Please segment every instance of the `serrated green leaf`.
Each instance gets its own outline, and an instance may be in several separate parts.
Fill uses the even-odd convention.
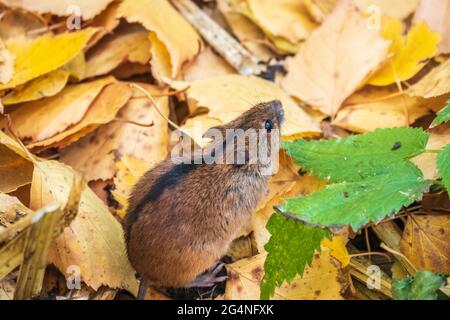
[[[359,182],[344,182],[328,186],[326,189],[316,192],[308,196],[294,199],[286,199],[286,205],[280,208],[280,210],[294,214],[307,223],[334,228],[350,224],[355,231],[369,222],[377,222],[388,216],[392,215],[399,211],[403,206],[407,206],[422,198],[422,194],[429,188],[431,182],[424,180],[421,171],[411,163],[406,162],[389,167],[388,173],[371,177]]]
[[[437,167],[443,183],[445,187],[448,191],[450,194],[450,144],[449,144],[443,149],[442,149],[438,156],[437,161]]]
[[[392,280],[392,292],[394,300],[436,300],[438,296],[438,289],[446,283],[446,276],[428,271],[423,270],[417,272],[414,276],[410,276],[404,279],[400,280]]]
[[[311,265],[314,253],[320,251],[320,245],[322,240],[326,237],[331,238],[330,232],[324,229],[316,228],[294,220],[285,217],[280,214],[273,214],[267,225],[267,228],[271,234],[271,237],[265,248],[268,253],[264,267],[265,274],[261,284],[261,299],[268,300],[275,291],[275,287],[281,286],[284,281],[291,282],[296,275],[303,275],[304,270],[307,265]]]
[[[407,128],[394,128],[392,129],[381,129],[362,135],[356,135],[348,138],[335,140],[309,141],[302,140],[295,142],[286,142],[282,144],[294,161],[305,170],[321,178],[329,178],[329,182],[355,182],[371,176],[387,173],[388,166],[413,157],[421,153],[425,150],[428,140],[428,134],[421,129]]]
[[[448,100],[447,103],[446,107],[445,107],[440,111],[437,113],[437,117],[434,120],[431,125],[431,127],[435,127],[442,124],[447,122],[450,121],[450,100]]]

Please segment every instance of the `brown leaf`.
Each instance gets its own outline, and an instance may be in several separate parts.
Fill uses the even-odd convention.
[[[416,215],[408,217],[404,233],[400,244],[402,253],[412,262],[417,269],[422,270],[429,270],[437,273],[450,274],[450,216],[442,215],[443,216],[427,215],[423,216]]]
[[[282,81],[282,86],[287,92],[328,115],[334,116],[337,112],[346,98],[364,84],[364,82],[371,74],[386,59],[389,46],[389,42],[381,38],[379,31],[369,28],[368,23],[348,1],[343,1],[318,29],[304,43],[295,57],[287,59],[286,63],[288,74]]]

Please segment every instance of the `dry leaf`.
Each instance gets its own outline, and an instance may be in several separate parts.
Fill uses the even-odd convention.
[[[0,39],[6,40],[11,38],[22,37],[34,38],[39,34],[32,32],[46,27],[45,23],[42,19],[31,13],[18,9],[18,10],[9,8],[9,9],[4,8],[2,11],[2,15],[0,21]]]
[[[193,59],[199,51],[201,41],[193,27],[175,10],[167,0],[124,0],[121,4],[118,10],[118,16],[124,18],[131,23],[136,22],[140,23],[148,30],[152,32],[161,43],[170,56],[170,74],[161,73],[166,76],[176,77],[183,64]],[[152,52],[152,67],[155,59],[159,59],[161,56]],[[149,8],[158,8],[158,10],[149,10]],[[152,40],[152,50],[154,49]]]
[[[25,85],[23,89],[19,91],[13,91],[2,99],[2,102],[6,105],[15,104],[19,103],[32,101],[47,97],[53,96],[63,90],[67,83],[69,79],[70,73],[61,69],[59,69],[52,72],[46,74],[36,79],[31,81]]]
[[[419,215],[413,215],[408,217],[403,236],[400,243],[401,251],[414,265],[419,270],[427,270],[438,273],[446,274],[450,274],[450,216],[442,215],[443,216],[427,215],[423,216]]]
[[[99,29],[99,30],[96,34],[92,36],[87,45],[86,49],[88,49],[95,45],[96,43],[106,35],[112,32],[119,24],[121,20],[117,16],[117,11],[119,6],[119,2],[112,2],[107,8],[93,19],[90,25],[91,27],[95,27]]]
[[[407,36],[403,36],[404,31],[404,26],[400,20],[392,19],[384,21],[381,31],[383,37],[388,40],[392,41],[389,51],[392,56],[386,66],[377,71],[370,79],[368,83],[372,85],[381,86],[389,85],[396,82],[408,80],[418,73],[425,65],[429,59],[433,57],[437,52],[437,44],[441,41],[441,36],[437,33],[432,32],[424,21],[416,25],[411,28]]]
[[[6,229],[13,224],[19,220],[24,216],[29,214],[33,214],[33,211],[28,208],[21,203],[17,198],[6,194],[0,193],[0,234]]]
[[[81,120],[96,97],[106,85],[115,81],[113,77],[107,77],[90,82],[68,86],[58,94],[52,97],[18,105],[18,108],[11,113],[11,117],[13,122],[13,127],[18,136],[22,139],[30,138],[32,142],[43,140],[51,137],[58,133],[63,131],[73,124],[77,123]]]
[[[249,77],[238,75],[226,75],[205,80],[195,81],[189,84],[189,88],[186,92],[188,97],[196,101],[199,107],[209,108],[208,117],[218,119],[223,123],[230,122],[257,103],[277,99],[281,101],[283,105],[285,114],[285,120],[281,132],[284,137],[299,137],[307,135],[316,134],[320,132],[318,123],[314,120],[284,92],[278,86],[271,82],[255,77]],[[170,83],[178,89],[186,88],[187,83],[177,82]],[[204,133],[209,127],[205,126],[202,128]]]
[[[45,147],[63,147],[79,139],[83,136],[94,130],[101,125],[109,122],[113,120],[120,109],[128,102],[132,95],[132,91],[127,84],[120,83],[114,83],[108,85],[100,92],[87,111],[81,121],[71,126],[66,130],[47,139],[32,143],[27,146],[28,148]]]
[[[346,98],[360,87],[366,79],[386,58],[389,42],[381,38],[378,31],[368,27],[367,22],[348,1],[343,1],[317,30],[304,43],[295,57],[287,59],[287,65],[288,75],[282,80],[282,87],[289,93],[318,109],[325,114],[334,116],[337,112]]]
[[[210,47],[206,47],[196,58],[184,71],[184,81],[192,82],[198,80],[204,80],[206,79],[224,75],[236,73],[234,69],[222,58],[213,52],[213,51]]]
[[[85,78],[87,78],[107,74],[121,64],[127,61],[145,64],[150,60],[150,46],[149,33],[145,29],[138,25],[133,25],[117,29],[114,33],[105,37],[94,47],[87,53],[86,70]]]
[[[375,10],[379,10],[379,13],[386,16],[403,20],[413,13],[419,5],[420,0],[397,0],[393,1],[389,0],[352,0],[360,10],[366,13],[373,14]]]
[[[271,0],[247,0],[248,4],[252,14],[257,23],[261,28],[274,36],[286,39],[293,44],[305,39],[309,36],[311,32],[316,26],[309,18],[305,7],[301,1],[293,0],[279,0],[275,1]]]
[[[22,149],[19,144],[0,130],[0,192],[9,193],[16,190],[20,187],[31,183],[33,171],[33,164],[29,161],[28,156]]]
[[[333,124],[351,131],[360,133],[369,132],[379,128],[383,128],[406,127],[413,123],[414,121],[430,112],[429,103],[426,99],[420,98],[415,98],[405,94],[397,96],[389,97],[384,99],[374,100],[369,99],[364,103],[346,106],[339,111]]]
[[[33,40],[22,38],[14,38],[6,41],[6,46],[11,53],[16,56],[15,63],[15,72],[13,78],[5,84],[0,84],[0,90],[16,87],[40,76],[57,69],[75,58],[85,46],[90,37],[94,34],[95,30],[91,28],[83,30],[54,36],[47,34]]]
[[[337,280],[339,271],[335,264],[331,261],[329,249],[323,248],[322,253],[314,255],[311,267],[306,266],[303,277],[298,276],[289,284],[285,282],[282,286],[275,289],[275,293],[272,299],[279,300],[325,300],[332,299],[341,300],[341,285]],[[260,297],[260,290],[259,285],[264,275],[264,262],[267,254],[261,254],[242,260],[227,266],[229,278],[226,285],[226,290],[224,295],[224,299],[229,300],[258,300]]]
[[[429,98],[443,95],[450,92],[450,58],[443,63],[434,69],[417,83],[412,86],[408,91],[409,95],[422,97]]]
[[[56,240],[49,253],[49,261],[57,266],[60,271],[67,276],[71,276],[73,267],[78,267],[83,281],[95,290],[104,285],[113,288],[123,288],[133,293],[137,292],[137,283],[134,276],[134,271],[129,263],[126,254],[122,228],[108,210],[101,200],[97,198],[93,191],[86,187],[83,192],[81,197],[78,215]]]
[[[117,214],[122,218],[124,217],[128,207],[128,200],[131,193],[132,189],[139,179],[142,176],[151,168],[149,163],[134,158],[130,156],[123,156],[117,164],[117,173],[114,179],[114,184],[115,188],[111,191],[115,199],[120,205],[119,209],[117,210]]]
[[[146,97],[140,92],[134,89],[132,98],[125,107],[121,109],[117,117],[134,121],[145,124],[155,123],[153,127],[144,127],[118,122],[112,122],[101,127],[70,146],[61,150],[61,161],[70,165],[84,174],[87,181],[96,180],[107,180],[113,178],[117,170],[116,165],[117,158],[128,155],[153,165],[166,158],[168,145],[168,124],[154,108]],[[167,97],[155,98],[156,104],[163,114],[168,118],[169,110]],[[145,85],[146,89],[154,95],[163,93],[154,86]]]
[[[421,0],[420,5],[415,14],[413,20],[415,24],[421,21],[425,21],[429,25],[432,30],[441,34],[442,40],[439,44],[439,53],[444,53],[442,54],[450,53],[450,0]]]
[[[425,179],[435,180],[440,177],[437,167],[436,162],[437,158],[437,154],[429,153],[424,153],[412,159],[413,163],[420,168],[423,173]],[[430,132],[431,132],[426,149],[429,150],[439,150],[446,146],[450,141],[450,125],[444,125],[431,129]]]
[[[15,57],[5,46],[2,40],[0,38],[0,84],[4,84],[8,82],[12,79],[14,72],[14,63]]]
[[[90,19],[101,12],[106,6],[114,0],[98,0],[94,1],[90,0],[53,0],[37,1],[7,0],[1,0],[7,5],[13,7],[19,7],[27,10],[36,12],[41,14],[46,13],[50,13],[61,16],[80,15],[84,20]]]

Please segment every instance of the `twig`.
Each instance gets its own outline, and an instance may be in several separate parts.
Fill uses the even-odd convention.
[[[150,127],[154,126],[154,122],[153,122],[149,124],[145,124],[130,120],[121,118],[114,118],[113,121],[121,122],[126,123],[127,123],[143,127]]]
[[[388,246],[383,243],[381,243],[380,247],[385,250],[391,253],[396,256],[400,257],[406,261],[414,270],[414,272],[417,272],[417,269],[407,257],[401,253],[393,249],[388,247]]]
[[[234,68],[241,74],[246,75],[259,75],[264,69],[258,58],[253,55],[243,47],[241,45],[238,41],[231,36],[196,5],[190,0],[170,0],[173,4],[180,12],[196,29],[211,46]]]

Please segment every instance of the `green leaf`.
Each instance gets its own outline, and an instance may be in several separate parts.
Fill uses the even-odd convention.
[[[293,214],[301,220],[311,224],[335,228],[339,228],[344,225],[351,225],[355,231],[369,222],[378,222],[387,216],[393,215],[400,210],[403,206],[407,206],[422,198],[423,192],[427,191],[431,183],[423,178],[421,171],[410,162],[406,162],[389,167],[388,173],[371,177],[359,182],[344,182],[328,186],[326,189],[316,192],[308,196],[294,199],[286,199],[286,205],[279,210]]]
[[[428,134],[421,129],[405,128],[394,128],[392,129],[381,129],[362,135],[356,135],[348,138],[335,140],[309,141],[302,140],[294,142],[286,142],[282,145],[293,158],[297,164],[301,165],[303,169],[321,178],[329,178],[329,182],[355,182],[371,176],[386,173],[389,165],[411,158],[425,151],[428,140]]]
[[[265,274],[260,286],[261,288],[261,299],[269,299],[275,291],[275,286],[281,286],[284,281],[291,282],[297,274],[303,275],[306,265],[311,265],[314,253],[320,251],[320,245],[322,240],[326,237],[331,238],[330,232],[324,229],[316,228],[283,216],[280,214],[274,213],[268,223],[267,228],[272,235],[265,248],[268,253],[264,266]]]
[[[450,120],[450,100],[448,100],[447,103],[446,107],[444,107],[441,111],[437,113],[437,116],[431,125],[432,128],[447,122]]]
[[[449,144],[443,149],[442,149],[438,156],[437,160],[437,164],[440,175],[442,180],[445,187],[448,191],[450,194],[450,144]]]
[[[428,271],[423,270],[417,272],[414,276],[410,276],[404,279],[400,280],[392,280],[392,292],[394,300],[436,300],[438,296],[438,289],[446,283],[446,276]]]

